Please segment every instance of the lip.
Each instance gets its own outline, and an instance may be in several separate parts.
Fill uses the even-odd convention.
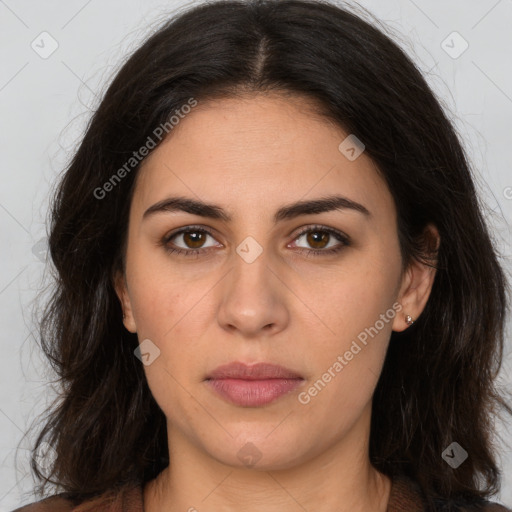
[[[218,367],[207,376],[207,379],[234,379],[253,380],[276,379],[302,379],[302,376],[296,372],[282,366],[264,362],[249,365],[242,362],[235,361]]]
[[[291,392],[304,381],[303,377],[296,372],[287,368],[269,363],[258,363],[250,366],[240,362],[234,362],[219,367],[209,374],[205,381],[210,388],[230,403],[245,407],[256,407],[266,405]]]

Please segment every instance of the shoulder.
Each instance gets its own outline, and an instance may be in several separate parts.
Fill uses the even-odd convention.
[[[64,512],[72,511],[76,506],[71,500],[65,498],[64,495],[55,495],[33,503],[20,507],[12,512]]]
[[[424,512],[427,508],[427,498],[416,481],[405,476],[401,475],[393,478],[391,491],[388,508],[388,512]],[[454,500],[449,500],[434,498],[435,512],[512,512],[512,510],[499,504],[488,501],[473,502],[471,503]]]
[[[476,503],[469,504],[465,503],[450,502],[444,501],[439,503],[436,512],[512,512],[511,509],[497,503],[492,502],[488,501],[483,501]]]
[[[44,499],[21,507],[12,512],[143,512],[143,494],[141,485],[130,485],[117,490],[110,490],[99,496],[80,503],[71,499],[68,495],[64,493],[52,496]]]

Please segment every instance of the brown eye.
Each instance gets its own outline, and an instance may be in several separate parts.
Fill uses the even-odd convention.
[[[320,226],[314,226],[303,230],[295,239],[296,243],[303,238],[306,243],[306,247],[299,245],[296,246],[307,252],[319,254],[328,254],[339,251],[345,246],[350,246],[350,241],[349,237],[334,229]],[[330,242],[333,242],[330,246]]]
[[[204,244],[205,239],[208,234],[206,232],[198,231],[189,231],[183,233],[183,240],[185,244],[188,248],[194,249],[199,248]]]
[[[185,255],[197,255],[201,252],[205,252],[216,245],[212,243],[205,245],[208,237],[214,239],[213,234],[205,228],[191,226],[168,235],[161,240],[161,245],[164,246],[167,252]]]
[[[307,241],[310,246],[315,249],[324,249],[332,235],[324,231],[309,231],[306,236]]]

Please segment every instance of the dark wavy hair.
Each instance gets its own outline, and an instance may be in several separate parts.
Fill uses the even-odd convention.
[[[35,445],[31,465],[42,492],[52,483],[81,501],[117,487],[154,478],[169,463],[165,417],[152,396],[140,361],[133,355],[139,340],[123,327],[121,307],[114,288],[114,275],[123,270],[129,208],[140,163],[109,189],[108,197],[99,198],[97,193],[163,123],[193,97],[200,103],[208,100],[271,92],[290,94],[314,100],[320,115],[361,139],[387,184],[397,208],[397,228],[404,267],[415,259],[437,268],[431,294],[422,315],[404,333],[393,332],[382,372],[374,394],[370,441],[370,463],[388,476],[404,474],[416,480],[428,497],[443,499],[481,500],[499,491],[500,476],[494,452],[492,415],[512,410],[495,383],[502,362],[509,289],[475,189],[475,176],[452,123],[417,67],[386,31],[355,13],[324,0],[225,0],[195,6],[166,21],[124,62],[109,85],[55,191],[50,210],[49,251],[56,281],[40,321],[40,343],[56,372],[61,392],[48,411]],[[442,459],[442,451],[455,440],[469,453],[469,458],[455,470]],[[55,460],[46,473],[37,465],[35,453],[47,442],[56,452]],[[428,222],[436,225],[442,241],[437,249],[425,235]]]

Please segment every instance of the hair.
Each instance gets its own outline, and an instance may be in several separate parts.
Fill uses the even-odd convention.
[[[388,476],[405,475],[416,480],[426,495],[436,499],[482,500],[499,491],[500,475],[494,454],[492,415],[512,410],[494,384],[502,363],[506,314],[510,291],[476,193],[471,167],[453,126],[418,68],[391,37],[351,11],[324,0],[225,0],[195,6],[164,22],[120,67],[91,118],[51,201],[48,244],[55,275],[54,287],[41,317],[39,342],[56,373],[61,392],[50,408],[34,447],[31,466],[42,489],[54,484],[81,501],[119,486],[149,481],[169,464],[165,417],[152,396],[140,361],[133,355],[139,339],[123,327],[121,306],[114,287],[114,276],[124,268],[129,207],[140,162],[113,185],[106,199],[93,192],[109,181],[173,114],[194,97],[199,103],[211,100],[280,92],[314,101],[320,115],[364,142],[366,155],[372,159],[394,198],[403,268],[415,259],[437,269],[430,297],[420,317],[406,331],[392,333],[383,369],[373,396],[369,459],[375,468]],[[470,454],[466,461],[454,470],[440,455],[455,440]],[[35,454],[46,442],[55,449],[55,460],[45,475],[37,464]],[[429,222],[437,227],[441,242],[437,248],[425,229]]]

